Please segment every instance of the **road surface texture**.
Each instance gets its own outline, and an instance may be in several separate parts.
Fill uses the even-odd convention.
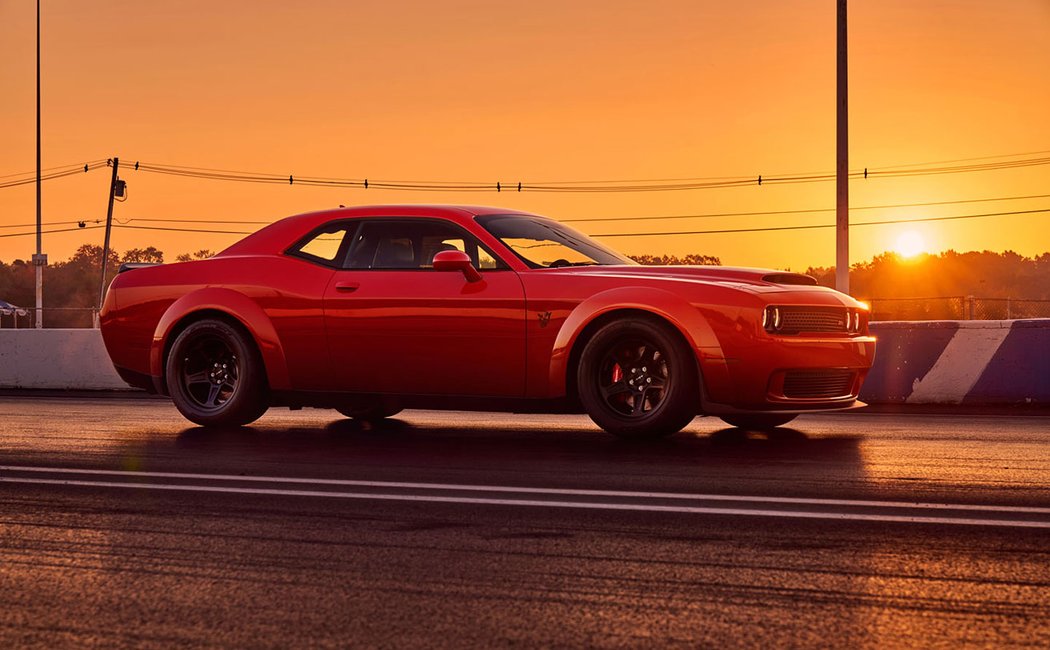
[[[584,417],[408,411],[380,426],[361,425],[325,410],[272,411],[251,428],[215,432],[189,426],[166,401],[147,399],[64,399],[6,396],[0,407],[0,646],[438,647],[1046,647],[1050,642],[1050,417],[852,413],[805,416],[771,436],[745,432],[704,417],[668,440],[645,444],[621,442],[600,432]]]

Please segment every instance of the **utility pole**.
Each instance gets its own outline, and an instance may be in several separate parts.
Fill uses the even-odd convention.
[[[837,130],[836,145],[837,153],[836,176],[836,290],[845,293],[849,293],[849,200],[848,133],[848,68],[847,45],[847,0],[837,0]]]
[[[43,292],[42,294],[43,268],[47,263],[47,256],[42,253],[42,231],[41,176],[41,106],[40,79],[40,0],[37,0],[36,7],[36,254],[31,258],[35,271],[35,302],[36,306],[34,322],[36,328],[41,329],[43,324],[42,304]]]
[[[105,294],[106,286],[105,282],[106,278],[106,271],[108,255],[110,244],[111,229],[115,195],[117,187],[118,178],[119,158],[115,157],[112,160],[112,174],[109,189],[107,216],[103,249],[102,252],[100,285],[99,292],[98,309],[101,310]]]

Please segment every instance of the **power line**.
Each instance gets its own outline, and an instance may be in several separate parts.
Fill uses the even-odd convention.
[[[86,222],[88,220],[69,220],[67,221],[57,221],[43,222],[43,225],[51,226],[54,225],[64,225],[80,223],[82,221]],[[7,224],[3,225],[0,225],[0,228],[12,228],[35,227],[35,224]],[[94,219],[89,221],[100,222]]]
[[[593,237],[629,237],[652,236],[673,236],[711,234],[762,232],[834,228],[836,224],[819,224],[792,226],[779,226],[756,228],[706,230],[701,231],[619,233],[597,234],[589,235]],[[939,217],[862,222],[852,222],[849,227],[860,226],[871,226],[908,223],[930,222],[1017,215],[1024,215],[1050,212],[1050,208],[1043,209],[964,215],[958,215]]]
[[[255,220],[234,220],[212,219],[193,219],[171,218],[147,218],[137,217],[124,220],[117,219],[118,223],[125,225],[135,221],[149,222],[154,223],[207,223],[230,224],[259,225],[268,225],[276,222],[275,221]]]
[[[834,212],[836,208],[812,208],[804,209],[740,212],[672,215],[641,216],[559,219],[560,222],[570,223],[593,222],[609,222],[632,221],[689,219],[724,217],[757,216],[816,213],[825,212]],[[983,198],[925,202],[891,204],[867,206],[851,206],[850,210],[866,210],[932,206],[1005,201],[1050,198],[1050,194],[1030,195],[1006,197],[989,197]]]
[[[50,172],[58,170],[64,170],[72,168],[80,168],[82,169],[85,164],[92,166],[106,161],[106,159],[96,159],[98,160],[89,161],[85,163],[67,164],[42,169],[41,172]],[[13,178],[15,177],[30,176],[35,180],[36,170],[16,173],[0,175],[0,179]]]
[[[57,168],[61,171],[54,171],[47,174],[41,174],[41,180],[43,181],[56,179],[84,173],[106,166],[106,161],[96,161],[71,167]],[[36,182],[35,172],[33,177],[25,178],[0,182],[0,189],[30,184]]]
[[[807,209],[780,210],[669,215],[579,218],[557,219],[563,223],[616,222],[693,219],[731,217],[766,216],[833,212],[835,208],[811,208]],[[977,198],[864,206],[851,206],[851,210],[867,210],[948,205],[1050,198],[1050,194]],[[267,220],[161,218],[133,217],[124,220],[115,219],[118,225],[127,226],[133,222],[154,223],[263,225],[269,225],[275,221]],[[44,222],[46,226],[77,224],[82,222],[100,224],[102,219],[86,219]],[[35,224],[0,224],[0,229],[30,227]]]
[[[812,225],[778,226],[754,228],[699,230],[697,231],[611,233],[593,234],[592,237],[624,237],[671,236],[739,233],[802,230],[833,228],[836,224],[810,224]],[[1035,214],[1050,212],[1050,208],[1038,209],[924,218],[858,222],[851,223],[851,227],[887,225],[907,223],[915,223]],[[171,232],[186,232],[210,234],[227,234],[248,235],[251,231],[241,231],[195,228],[180,228],[160,226],[138,226],[114,224],[114,228],[145,230]],[[74,228],[43,231],[47,233],[56,233],[99,228],[103,226],[88,226],[84,228]],[[0,237],[12,237],[32,235],[36,232],[2,234]]]
[[[302,176],[215,169],[210,168],[157,164],[139,161],[130,171],[136,171],[217,181],[280,184],[408,191],[499,192],[595,193],[614,192],[664,192],[753,186],[821,182],[834,180],[834,173],[803,173],[726,177],[696,177],[628,180],[624,181],[552,181],[540,182],[424,181]],[[977,172],[1038,166],[1050,164],[1050,156],[1013,160],[1000,160],[1029,154],[1004,154],[1003,155],[940,161],[933,163],[915,163],[850,171],[850,178],[888,178]],[[81,164],[53,167],[41,176],[41,180],[51,180],[93,170],[109,164],[107,160],[100,159]],[[22,173],[0,177],[0,189],[35,183],[35,174]],[[1030,154],[1042,154],[1048,151],[1037,151]],[[952,165],[948,163],[969,163]]]
[[[510,182],[378,180],[363,178],[336,178],[226,170],[159,164],[139,161],[134,168],[143,172],[219,181],[279,184],[410,191],[501,192],[569,192],[578,193],[675,191],[741,187],[766,184],[788,184],[830,181],[835,178],[835,173],[817,173],[738,177],[722,177],[675,179],[649,179],[630,182],[612,182],[592,181]],[[887,168],[855,170],[848,175],[852,178],[888,178],[977,172],[1037,166],[1050,164],[1050,156],[1025,159],[922,167],[917,164]]]
[[[954,163],[1017,157],[1050,154],[1050,150],[1040,150],[1038,151],[1021,152],[1012,154],[1003,154],[964,158],[935,161],[931,161],[924,163],[918,163],[900,164],[884,167],[873,167],[869,169],[885,169],[889,167],[911,167],[916,166]]]
[[[76,231],[91,230],[104,227],[104,226],[99,225],[97,226],[91,226],[71,228],[46,230],[41,231],[41,234],[46,234],[70,232]],[[36,235],[36,231],[30,232],[0,234],[0,238],[4,238],[24,236],[31,236]]]
[[[660,182],[709,181],[722,181],[755,178],[737,175],[735,176],[678,177],[665,178],[635,179],[545,181],[537,181],[533,183],[537,185],[570,183],[577,184],[608,184]],[[1050,154],[1049,150],[1042,150],[942,160],[868,167],[868,172],[954,163],[1004,159],[1025,156],[1039,156]],[[279,174],[262,174],[207,167],[203,167],[168,165],[168,167],[189,172],[215,172],[221,174],[274,176],[282,183],[288,178]],[[108,167],[108,159],[97,159],[84,163],[68,164],[42,169],[43,172],[81,168],[86,164],[92,168],[105,162]],[[457,184],[492,185],[485,181],[432,181],[433,184]],[[824,175],[820,172],[803,172],[769,174],[771,177]],[[36,170],[0,175],[0,179],[26,176],[35,178]],[[319,180],[343,181],[348,179],[323,178]],[[859,169],[850,172],[863,175],[863,170]],[[365,179],[349,179],[359,183]]]
[[[255,231],[241,231],[225,230],[207,229],[181,228],[154,226],[138,226],[119,224],[113,224],[114,228],[176,232],[206,233],[213,234],[239,234],[244,235],[251,234]]]

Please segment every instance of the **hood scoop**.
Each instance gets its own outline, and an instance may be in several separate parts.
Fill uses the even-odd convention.
[[[789,285],[812,286],[818,285],[818,281],[814,278],[805,274],[786,272],[779,272],[767,274],[762,277],[762,281],[774,284]]]

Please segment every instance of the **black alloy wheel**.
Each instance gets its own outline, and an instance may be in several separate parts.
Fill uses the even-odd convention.
[[[267,405],[264,366],[254,345],[242,331],[225,321],[209,319],[192,323],[178,335],[173,344],[167,360],[166,377],[168,390],[178,410],[189,420],[205,426],[237,426],[247,424],[257,419],[265,412]]]
[[[624,438],[642,438],[666,435],[679,431],[696,416],[699,403],[699,379],[694,355],[678,333],[658,321],[637,317],[632,317],[610,323],[601,328],[589,341],[583,351],[578,369],[577,383],[582,404],[594,422],[610,433]]]

